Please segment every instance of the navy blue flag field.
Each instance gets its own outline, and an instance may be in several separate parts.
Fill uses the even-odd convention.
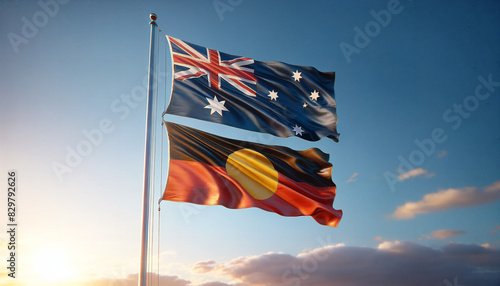
[[[172,57],[173,75],[172,96],[166,113],[218,123],[257,132],[267,133],[280,137],[296,136],[306,140],[315,141],[326,136],[338,142],[336,106],[334,95],[335,72],[321,72],[312,67],[290,65],[282,62],[261,62],[245,57],[235,56],[189,43],[167,36]]]

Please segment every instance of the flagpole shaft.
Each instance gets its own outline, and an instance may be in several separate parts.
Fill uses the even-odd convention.
[[[150,181],[151,175],[151,164],[152,160],[151,155],[153,132],[153,110],[154,78],[155,62],[154,58],[155,36],[157,25],[155,21],[157,17],[155,14],[151,14],[150,17],[152,21],[150,22],[151,28],[150,44],[149,65],[148,93],[147,106],[145,144],[144,179],[142,217],[141,250],[141,257],[138,286],[147,286],[147,280],[148,244],[149,221],[150,205],[149,207],[151,183]]]

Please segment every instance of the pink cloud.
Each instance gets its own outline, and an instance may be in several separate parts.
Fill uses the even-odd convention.
[[[358,180],[358,175],[360,175],[356,172],[352,174],[350,178],[346,181],[346,183],[350,183],[354,182]]]
[[[400,173],[397,180],[402,181],[419,176],[426,174],[427,174],[428,171],[422,168],[417,168],[404,173]]]
[[[431,233],[432,237],[433,237],[437,239],[445,240],[451,237],[452,237],[466,233],[464,232],[466,231],[458,230],[449,230],[444,229],[440,230],[437,230]]]
[[[463,207],[467,207],[489,203],[500,199],[500,181],[498,181],[487,187],[482,188],[474,187],[466,187],[459,189],[453,189],[441,190],[436,193],[425,194],[420,201],[412,202],[408,202],[403,205],[398,207],[391,216],[396,219],[409,219],[413,218],[417,215],[433,212],[442,211],[454,208]]]
[[[460,285],[471,285],[494,286],[500,284],[500,251],[486,244],[482,245],[451,243],[439,248],[433,248],[410,242],[398,241],[383,241],[376,247],[353,247],[342,245],[327,245],[295,255],[273,252],[260,255],[241,257],[222,263],[211,261],[196,263],[195,268],[200,267],[208,273],[218,276],[228,282],[214,281],[201,284],[194,284],[190,281],[176,276],[160,276],[160,285],[179,286],[288,286],[292,285],[309,286],[322,286],[341,285],[360,286],[364,285],[379,286],[401,286],[442,285],[445,279],[459,278]],[[137,286],[137,273],[122,279],[102,279],[80,284],[68,284],[64,286],[106,286],[110,285]],[[157,284],[157,275],[153,274],[153,285]]]
[[[271,253],[255,256],[241,257],[228,262],[218,264],[216,273],[234,281],[242,286],[281,286],[290,285],[313,286],[348,285],[355,286],[367,285],[378,286],[400,286],[441,285],[444,278],[460,277],[459,281],[464,285],[481,285],[490,286],[497,285],[500,281],[500,251],[485,246],[452,243],[437,249],[409,242],[391,241],[384,241],[377,248],[363,247],[351,247],[340,245],[335,246],[329,245],[301,253],[295,256],[281,253]]]
[[[446,150],[442,150],[438,152],[437,156],[438,158],[442,158],[446,156],[448,153]]]
[[[215,261],[209,261],[205,262],[197,262],[193,268],[194,271],[200,273],[205,273],[210,271],[213,270],[216,265]]]

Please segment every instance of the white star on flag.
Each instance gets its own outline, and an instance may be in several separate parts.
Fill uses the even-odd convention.
[[[209,103],[210,104],[206,106],[203,108],[210,109],[211,109],[211,111],[210,115],[211,115],[216,112],[222,116],[222,111],[228,111],[228,109],[224,106],[225,102],[224,100],[222,101],[218,101],[217,97],[215,96],[213,100],[209,98],[206,98],[206,99]]]
[[[319,97],[319,92],[315,90],[314,90],[309,97],[312,99],[310,100],[316,101],[317,101],[317,100],[320,96]]]
[[[276,91],[272,90],[271,92],[270,90],[268,96],[272,99],[270,100],[275,100],[275,102],[278,97],[278,93]]]
[[[306,132],[302,129],[303,128],[297,125],[295,125],[292,130],[294,133],[295,131],[295,135],[299,135],[302,136],[302,133]]]
[[[301,71],[300,73],[297,69],[295,72],[293,72],[292,78],[293,76],[294,80],[300,82],[301,77],[302,79],[301,73]]]
[[[303,106],[303,108],[306,108],[308,106],[307,103],[304,103]]]

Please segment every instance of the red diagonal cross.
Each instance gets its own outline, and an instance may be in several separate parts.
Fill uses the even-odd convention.
[[[257,80],[255,77],[253,72],[232,68],[221,64],[219,53],[217,50],[207,49],[209,57],[208,58],[208,62],[204,59],[199,59],[187,56],[180,55],[174,53],[173,56],[174,63],[179,64],[196,67],[203,70],[207,73],[210,86],[215,89],[220,89],[220,76],[223,75],[231,77],[236,77],[240,79],[252,81],[256,82]],[[246,60],[245,58],[240,60]]]

